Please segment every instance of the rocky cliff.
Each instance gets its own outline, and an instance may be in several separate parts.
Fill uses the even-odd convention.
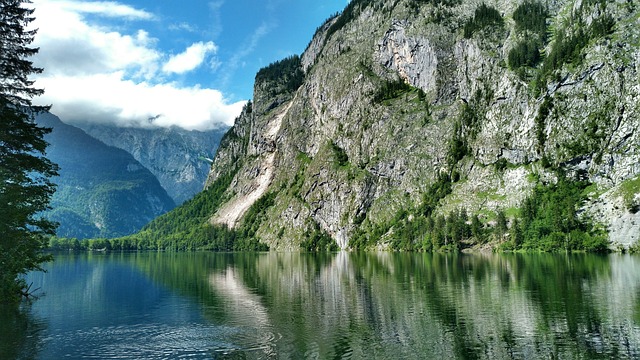
[[[436,199],[433,214],[446,214],[458,208],[478,216],[485,226],[490,226],[500,211],[515,219],[519,207],[539,184],[554,184],[560,175],[589,184],[577,211],[579,217],[592,219],[608,232],[612,246],[630,246],[640,235],[640,79],[638,71],[640,56],[640,13],[634,1],[558,0],[552,1],[466,0],[353,0],[342,13],[321,25],[304,54],[274,64],[257,75],[253,103],[248,105],[221,143],[209,175],[209,186],[224,174],[236,174],[226,193],[227,203],[211,216],[210,223],[238,227],[246,210],[259,198],[269,193],[276,197],[255,235],[276,249],[298,249],[317,230],[328,234],[342,248],[347,248],[363,226],[392,223],[395,218],[410,224],[416,209],[425,209],[425,195],[445,177],[450,190]],[[393,236],[393,226],[388,226],[374,241],[383,248]]]

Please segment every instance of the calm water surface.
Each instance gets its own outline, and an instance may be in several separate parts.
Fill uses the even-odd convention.
[[[348,253],[328,254],[269,253],[256,254],[168,253],[58,254],[55,262],[47,265],[48,273],[31,274],[28,280],[45,295],[17,313],[0,310],[0,359],[343,359],[452,359],[597,359],[640,358],[640,258],[627,255],[459,255],[387,253],[355,254]]]

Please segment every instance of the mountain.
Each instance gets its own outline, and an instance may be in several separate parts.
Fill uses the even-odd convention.
[[[181,204],[203,189],[211,163],[217,147],[222,136],[227,129],[212,130],[208,131],[186,130],[177,127],[145,129],[137,128],[127,128],[87,123],[80,123],[76,125],[92,136],[108,145],[122,149],[133,155],[135,159],[152,172],[157,178],[162,186],[172,198],[176,204]]]
[[[640,35],[638,6],[631,1],[565,0],[542,1],[491,0],[352,0],[342,12],[321,25],[302,56],[288,57],[257,72],[253,102],[247,105],[221,142],[208,177],[207,189],[183,206],[153,221],[137,237],[152,239],[156,233],[171,233],[174,239],[192,238],[200,247],[223,246],[231,239],[253,238],[275,249],[368,248],[454,251],[470,247],[553,251],[568,250],[597,251],[635,246],[640,235],[640,81]]]
[[[174,208],[175,204],[158,182],[154,175],[124,150],[108,146],[90,136],[80,129],[63,123],[56,115],[46,113],[38,116],[35,121],[40,125],[54,129],[44,139],[51,144],[47,149],[47,157],[60,166],[59,177],[52,179],[58,186],[51,202],[52,209],[46,213],[49,218],[60,223],[57,235],[63,237],[89,238],[122,236],[133,233],[139,230],[152,219]]]

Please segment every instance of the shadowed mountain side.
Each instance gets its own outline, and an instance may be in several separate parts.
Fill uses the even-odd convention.
[[[60,223],[57,234],[63,237],[75,237],[79,238],[123,236],[137,231],[154,218],[172,209],[175,204],[151,172],[143,166],[124,150],[109,146],[90,136],[80,129],[63,123],[53,114],[42,114],[35,119],[39,125],[52,128],[52,133],[44,137],[50,144],[46,155],[60,166],[60,176],[52,180],[59,186],[51,201],[52,209],[46,213],[49,218]]]
[[[76,125],[92,136],[108,145],[122,149],[130,153],[138,161],[153,173],[176,204],[180,204],[192,197],[203,189],[210,167],[212,159],[223,135],[227,128],[206,131],[186,130],[177,127],[144,129],[138,128],[124,128],[106,125],[85,123]]]

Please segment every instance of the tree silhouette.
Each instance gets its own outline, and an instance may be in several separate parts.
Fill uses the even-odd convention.
[[[35,67],[28,58],[37,53],[38,49],[29,47],[34,38],[36,30],[25,30],[32,20],[33,9],[25,7],[31,1],[11,0],[0,0],[0,302],[17,302],[23,296],[28,296],[28,286],[19,276],[33,270],[40,270],[43,262],[50,260],[50,256],[41,253],[47,242],[46,236],[54,234],[56,225],[38,215],[48,208],[49,200],[55,189],[49,178],[57,174],[57,166],[44,157],[47,144],[42,137],[51,130],[39,127],[34,122],[34,116],[39,112],[48,110],[48,107],[33,106],[31,100],[35,96],[42,94],[43,90],[34,88],[30,75],[40,73],[42,69]]]

